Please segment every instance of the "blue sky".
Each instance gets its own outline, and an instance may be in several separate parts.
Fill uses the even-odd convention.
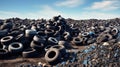
[[[40,18],[44,18],[48,19],[54,17],[52,16],[61,15],[66,18],[81,19],[94,19],[92,18],[99,19],[105,19],[116,18],[116,17],[120,18],[120,0],[0,0],[0,18],[2,19],[15,17],[24,18],[36,19]]]

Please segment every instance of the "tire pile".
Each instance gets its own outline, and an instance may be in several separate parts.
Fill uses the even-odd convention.
[[[13,56],[15,56],[25,58],[41,58],[38,56],[43,55],[43,56],[48,64],[51,66],[62,67],[89,67],[94,66],[92,67],[101,66],[99,67],[103,66],[113,67],[113,66],[118,67],[120,64],[120,19],[116,18],[117,19],[105,20],[99,20],[95,19],[87,20],[79,20],[65,19],[59,15],[60,16],[56,16],[51,19],[47,20],[43,19],[37,20],[24,19],[14,18],[4,20],[0,20],[0,59],[2,60],[7,59]],[[74,48],[73,46],[77,46],[78,47],[83,46],[87,46],[86,48],[82,50]],[[20,67],[24,67],[24,65],[20,65]],[[41,67],[46,67],[44,66],[46,65],[42,66],[42,64],[41,63]]]

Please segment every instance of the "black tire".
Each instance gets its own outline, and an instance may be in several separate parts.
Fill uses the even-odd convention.
[[[57,64],[60,60],[61,56],[61,54],[59,50],[55,48],[51,49],[50,49],[46,52],[45,56],[45,60],[52,65],[53,65]]]
[[[58,45],[61,45],[68,49],[71,48],[70,44],[66,41],[62,41],[62,40],[58,42]]]
[[[2,31],[4,29],[10,29],[8,30],[12,29],[13,26],[12,23],[8,22],[10,23],[4,23],[1,27]]]
[[[37,50],[38,51],[42,51],[44,48],[44,44],[42,43],[38,43],[34,41],[32,41],[30,45],[30,47],[31,47]]]
[[[33,38],[33,41],[40,43],[45,43],[46,40],[45,37],[37,35],[36,34]]]
[[[72,38],[69,32],[64,32],[64,34],[63,35],[65,40],[70,41],[72,40]]]
[[[23,48],[23,47],[22,43],[16,42],[14,42],[10,44],[8,48],[9,52],[14,53],[18,53],[22,52]]]
[[[110,35],[116,36],[118,33],[119,32],[117,28],[113,28],[110,33],[112,34]]]
[[[22,52],[22,56],[25,58],[34,58],[38,56],[38,54],[36,50],[32,48],[29,48],[27,49]]]
[[[45,52],[47,52],[51,47],[51,45],[48,45],[44,48]]]
[[[0,59],[6,59],[9,55],[9,54],[8,50],[4,49],[0,49]]]
[[[1,44],[4,45],[8,46],[9,44],[13,42],[14,38],[13,40],[13,36],[8,36],[1,38]]]
[[[48,37],[53,36],[54,32],[54,30],[48,29],[47,30],[46,28],[45,33]]]
[[[63,56],[66,52],[66,50],[64,46],[60,45],[53,45],[55,46],[51,46],[51,48],[49,49],[51,49],[55,48],[59,50],[62,55]]]
[[[8,30],[0,30],[0,38],[1,38],[7,35],[8,34]]]
[[[84,37],[87,37],[89,33],[87,32],[86,32],[82,33],[83,38]]]
[[[45,35],[44,31],[38,31],[37,34],[41,36],[45,36]]]
[[[107,34],[100,35],[97,39],[97,41],[98,43],[103,42],[104,42],[108,41],[112,39],[112,35],[111,35],[107,33]]]
[[[82,45],[82,39],[81,39],[77,37],[73,38],[73,41],[72,41],[74,45],[78,46]]]
[[[0,43],[0,49],[5,49],[7,47],[5,45],[1,45]]]
[[[25,29],[25,37],[30,38],[34,38],[32,37],[38,33],[36,31],[27,29],[26,31]]]
[[[48,43],[51,45],[53,45],[58,44],[58,40],[57,39],[53,37],[49,37],[48,39]]]

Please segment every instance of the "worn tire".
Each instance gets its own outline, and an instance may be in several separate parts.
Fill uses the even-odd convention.
[[[45,52],[47,52],[51,47],[51,45],[48,45],[44,48]]]
[[[23,47],[22,43],[16,42],[14,42],[10,44],[8,48],[9,52],[14,53],[18,53],[22,52],[23,48]]]
[[[54,30],[48,29],[47,30],[46,28],[45,33],[48,37],[53,36],[54,32]]]
[[[59,50],[55,48],[51,49],[50,49],[46,52],[45,56],[45,60],[52,65],[53,65],[57,64],[60,60],[61,56],[61,54]]]
[[[80,46],[82,43],[82,39],[81,39],[77,37],[73,38],[73,41],[72,41],[74,45]]]
[[[48,43],[51,45],[53,45],[58,44],[58,40],[57,39],[53,37],[49,37],[48,39]]]
[[[31,47],[37,50],[38,51],[42,51],[44,48],[44,44],[42,43],[38,43],[34,41],[32,41],[30,45],[30,47]]]
[[[46,40],[45,37],[37,35],[36,34],[33,38],[33,41],[40,43],[45,43]]]
[[[9,44],[13,42],[14,38],[13,40],[13,36],[7,36],[2,38],[1,39],[1,44],[8,46]]]
[[[0,59],[5,59],[9,57],[9,54],[8,50],[4,49],[0,49]]]
[[[29,48],[27,49],[22,52],[22,56],[25,58],[33,58],[38,56],[38,54],[36,50],[32,48]]]
[[[55,46],[51,46],[51,48],[49,49],[51,49],[55,48],[59,50],[62,55],[64,55],[66,52],[66,50],[64,46],[60,45],[53,45]]]
[[[70,44],[66,41],[61,40],[61,41],[58,42],[58,45],[61,45],[65,47],[66,48],[71,48]]]

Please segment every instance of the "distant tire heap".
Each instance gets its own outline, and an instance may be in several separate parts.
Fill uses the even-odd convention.
[[[117,45],[118,47],[114,46],[112,46],[119,43],[120,39],[120,20],[116,18],[117,19],[107,20],[98,20],[94,19],[88,20],[83,20],[77,21],[70,19],[65,19],[59,15],[60,16],[56,16],[49,20],[42,19],[38,20],[22,19],[24,20],[17,18],[13,18],[5,20],[1,20],[0,23],[0,59],[5,59],[9,58],[13,56],[20,56],[24,58],[31,58],[38,57],[43,53],[45,60],[51,65],[55,65],[64,61],[65,61],[65,63],[69,60],[70,60],[68,63],[80,62],[84,66],[91,65],[87,61],[83,61],[88,57],[85,57],[87,55],[91,55],[93,53],[87,54],[88,50],[82,50],[85,51],[80,53],[86,54],[85,55],[85,56],[80,58],[75,61],[77,57],[75,53],[71,54],[68,50],[72,50],[74,48],[71,46],[84,46],[94,44],[98,44],[96,45],[100,47],[96,47],[98,54],[104,49],[106,50],[111,47],[111,49],[112,51],[107,52],[109,53],[113,52],[112,54],[114,54],[114,51],[115,50],[120,46],[118,45]],[[90,63],[93,65],[97,66],[97,63],[103,63],[98,61],[95,62],[97,62],[96,64],[92,62]],[[108,46],[108,42],[109,44],[113,44],[110,46]],[[117,55],[118,59],[120,56],[118,55]],[[100,56],[102,55],[98,55],[96,56]],[[106,60],[105,64],[107,62]],[[105,46],[100,46],[103,45]]]

